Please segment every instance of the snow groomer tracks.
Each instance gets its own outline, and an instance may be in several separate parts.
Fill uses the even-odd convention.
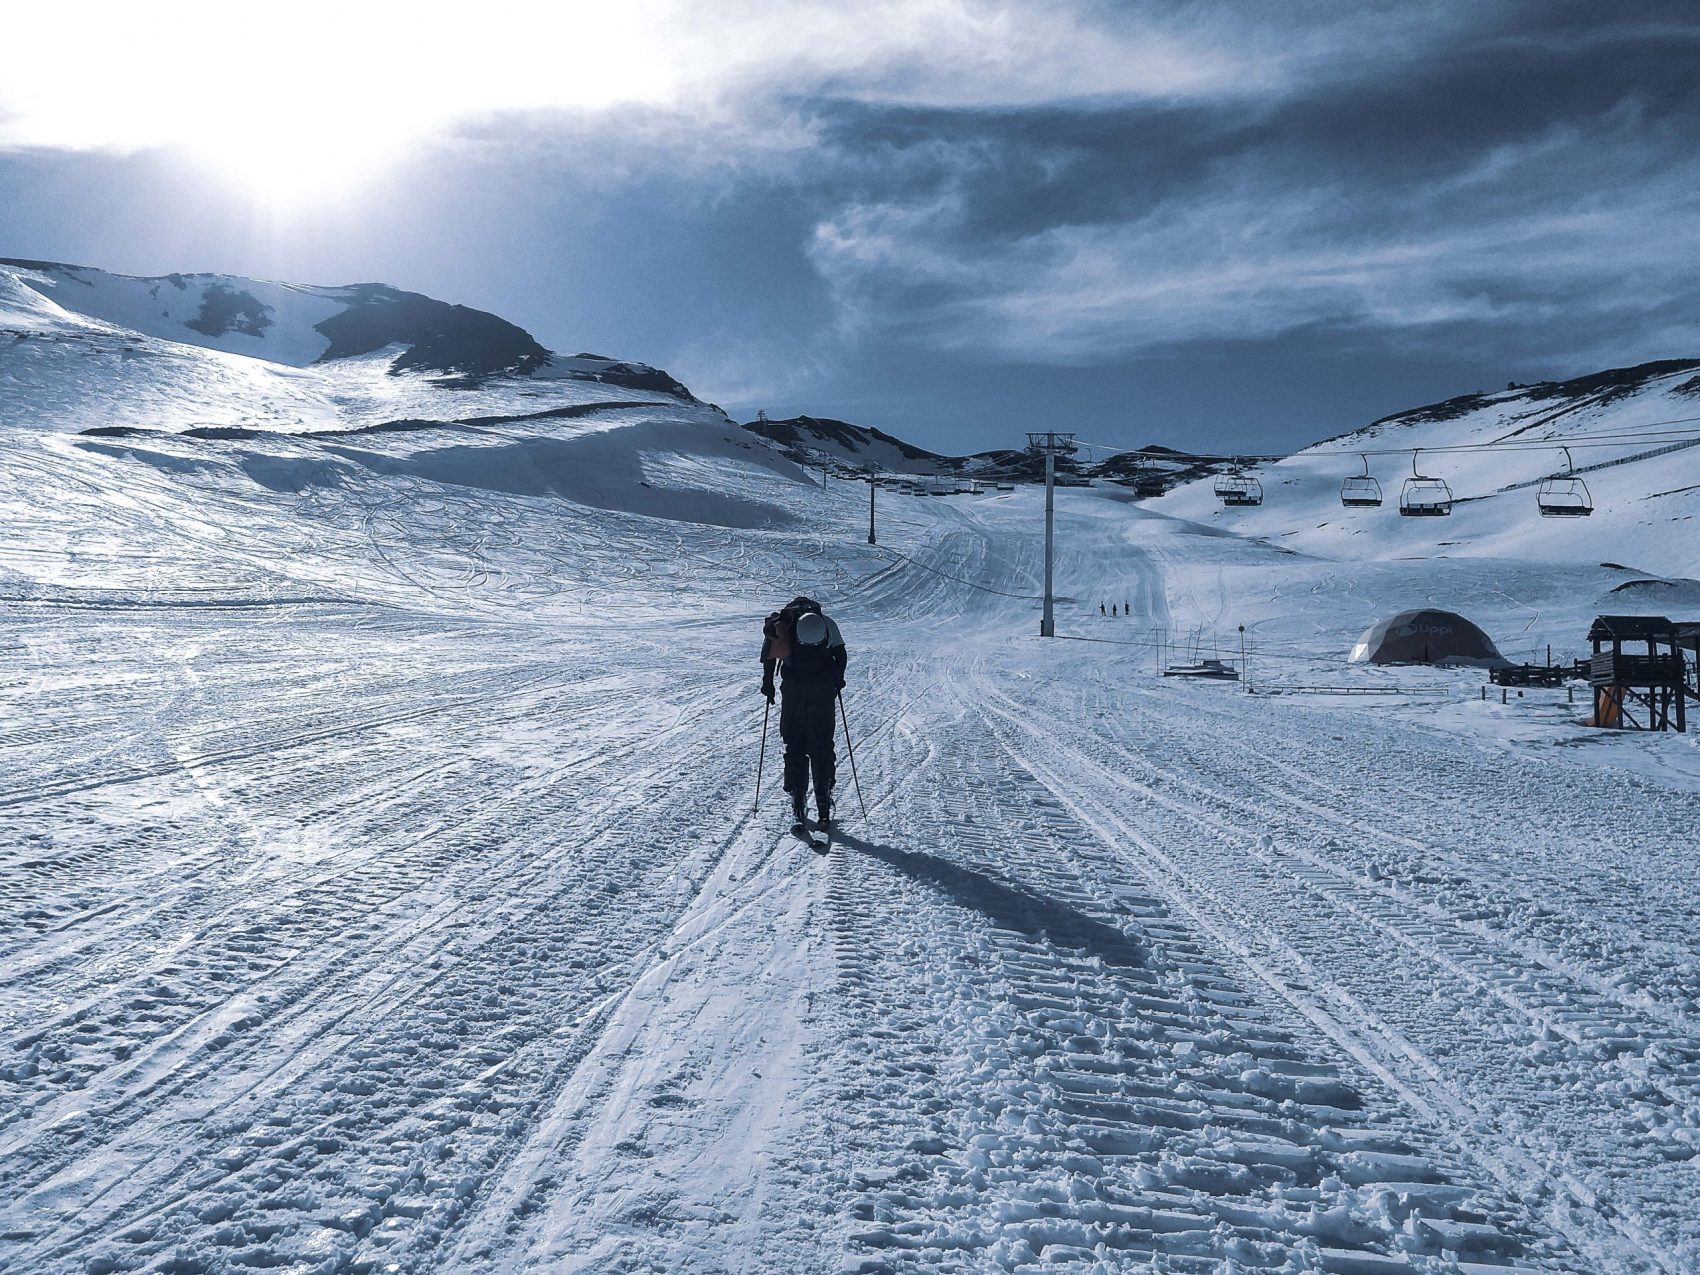
[[[848,1147],[841,1164],[858,1193],[849,1239],[864,1271],[1014,1268],[1033,1262],[1080,1270],[1218,1271],[1225,1260],[1343,1273],[1424,1269],[1427,1258],[1452,1257],[1477,1269],[1577,1269],[1575,1255],[1543,1232],[1503,1188],[1302,1012],[1278,1013],[1235,953],[1168,900],[1162,879],[1146,880],[1033,769],[1012,740],[999,767],[968,741],[1005,738],[1008,727],[962,703],[957,720],[907,745],[921,763],[906,786],[906,824],[936,830],[926,837],[872,833],[834,861],[829,896],[846,999],[839,1043],[860,1065],[837,1073],[839,1112],[825,1119]]]
[[[988,729],[1115,853],[1109,878],[1144,880],[1359,1063],[1444,1137],[1575,1245],[1584,1270],[1686,1270],[1695,1238],[1669,1206],[1693,1156],[1700,1109],[1694,1036],[1625,996],[1603,995],[1551,953],[1527,951],[1479,924],[1480,915],[1455,916],[1369,877],[1353,878],[1329,854],[1353,833],[1271,797],[1269,776],[1193,719],[1190,734],[1152,724],[1163,715],[1108,711],[1095,692],[1049,713],[977,676],[972,691],[988,709]]]

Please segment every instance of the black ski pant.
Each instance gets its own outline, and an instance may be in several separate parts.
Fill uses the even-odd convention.
[[[830,684],[822,686],[783,687],[779,731],[785,746],[783,788],[797,798],[806,798],[811,774],[818,808],[829,809],[836,775],[835,730],[836,691]]]

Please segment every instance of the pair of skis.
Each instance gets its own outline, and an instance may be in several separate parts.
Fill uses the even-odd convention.
[[[831,845],[831,833],[830,828],[818,837],[805,819],[792,822],[790,829],[792,835],[810,846],[816,853],[823,854],[829,852]]]
[[[831,849],[831,830],[819,837],[814,835],[804,820],[793,821],[790,831],[793,835],[807,842],[814,851],[824,854]],[[761,745],[759,754],[755,798],[752,813],[759,811],[762,781],[765,769],[765,752],[769,718],[773,701],[770,690],[764,712]],[[852,776],[864,819],[867,813],[856,771],[854,747],[850,735],[847,715],[841,692],[836,696],[845,733],[845,742],[850,759]]]

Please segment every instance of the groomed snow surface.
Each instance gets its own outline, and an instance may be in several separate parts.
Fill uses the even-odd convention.
[[[1693,737],[1594,733],[1562,690],[1483,702],[1481,673],[1347,668],[1345,651],[1370,621],[1415,604],[1462,610],[1516,659],[1549,642],[1565,657],[1631,572],[1497,557],[1316,557],[1142,509],[1110,490],[1060,492],[1059,641],[1037,639],[1041,493],[934,499],[881,494],[879,547],[865,545],[865,487],[820,486],[705,408],[658,404],[594,409],[569,419],[320,438],[79,438],[40,429],[0,434],[0,1267],[9,1271],[1192,1272],[1700,1271],[1699,753]],[[760,615],[798,591],[823,599],[852,647],[848,711],[866,818],[841,750],[843,838],[822,857],[785,834],[774,736],[760,813],[750,811],[763,718],[755,659]],[[1258,693],[1157,677],[1155,639],[1234,660],[1246,624]],[[1346,685],[1391,693],[1353,698],[1297,688]]]

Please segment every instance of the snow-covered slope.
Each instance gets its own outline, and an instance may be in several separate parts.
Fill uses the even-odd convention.
[[[1332,558],[1390,559],[1418,555],[1500,557],[1559,562],[1617,561],[1653,573],[1700,575],[1700,361],[1672,361],[1457,399],[1399,414],[1254,469],[1264,491],[1264,504],[1249,508],[1223,508],[1209,480],[1188,484],[1151,503],[1157,510]],[[1591,517],[1543,518],[1536,504],[1541,479],[1565,469],[1565,444],[1594,501]],[[1456,501],[1451,517],[1402,517],[1397,513],[1403,481],[1413,475],[1413,466],[1449,484]],[[1363,470],[1359,453],[1368,453],[1369,467],[1385,494],[1381,508],[1345,508],[1340,501],[1342,480]]]
[[[1695,738],[1590,731],[1563,690],[1485,701],[1475,672],[1347,667],[1345,649],[1367,621],[1428,599],[1470,615],[1514,658],[1547,641],[1567,655],[1623,571],[1498,558],[1327,559],[1152,511],[1112,483],[1057,495],[1057,641],[1036,638],[1044,497],[1031,487],[945,501],[882,493],[874,546],[861,489],[821,482],[704,403],[597,382],[392,372],[393,351],[296,367],[139,333],[9,291],[5,392],[54,427],[0,431],[0,1269],[59,1275],[105,1272],[888,1272],[1683,1275],[1700,1268],[1699,862],[1684,854],[1700,794]],[[851,644],[834,847],[819,855],[789,835],[755,666],[761,614],[801,590],[826,602]],[[1157,635],[1215,645],[1244,624],[1256,684],[1177,685],[1153,667]],[[261,415],[267,430],[191,427]]]
[[[1700,790],[1695,750],[1683,739],[1588,741],[1559,692],[1518,720],[1454,673],[1358,672],[1389,692],[1373,705],[1171,685],[1150,669],[1150,628],[1248,620],[1282,680],[1317,681],[1329,640],[1409,592],[1462,591],[1496,637],[1527,621],[1497,562],[1327,564],[1142,510],[1119,488],[1059,496],[1059,631],[1087,642],[1036,639],[1042,495],[882,499],[879,546],[867,545],[861,492],[807,483],[771,448],[678,402],[500,423],[288,437],[0,435],[0,615],[13,661],[0,686],[0,1266],[21,1271],[750,1271],[1080,1271],[1678,1275],[1696,1260],[1696,865],[1669,851]],[[853,644],[847,707],[860,773],[840,780],[841,844],[819,857],[784,833],[773,738],[761,811],[751,809],[763,724],[753,667],[760,614],[797,590],[825,599]],[[1571,632],[1608,571],[1531,573],[1544,623]],[[1638,817],[1592,825],[1634,783]],[[1098,619],[1105,593],[1132,602],[1138,618]],[[1298,675],[1278,641],[1318,650]]]

